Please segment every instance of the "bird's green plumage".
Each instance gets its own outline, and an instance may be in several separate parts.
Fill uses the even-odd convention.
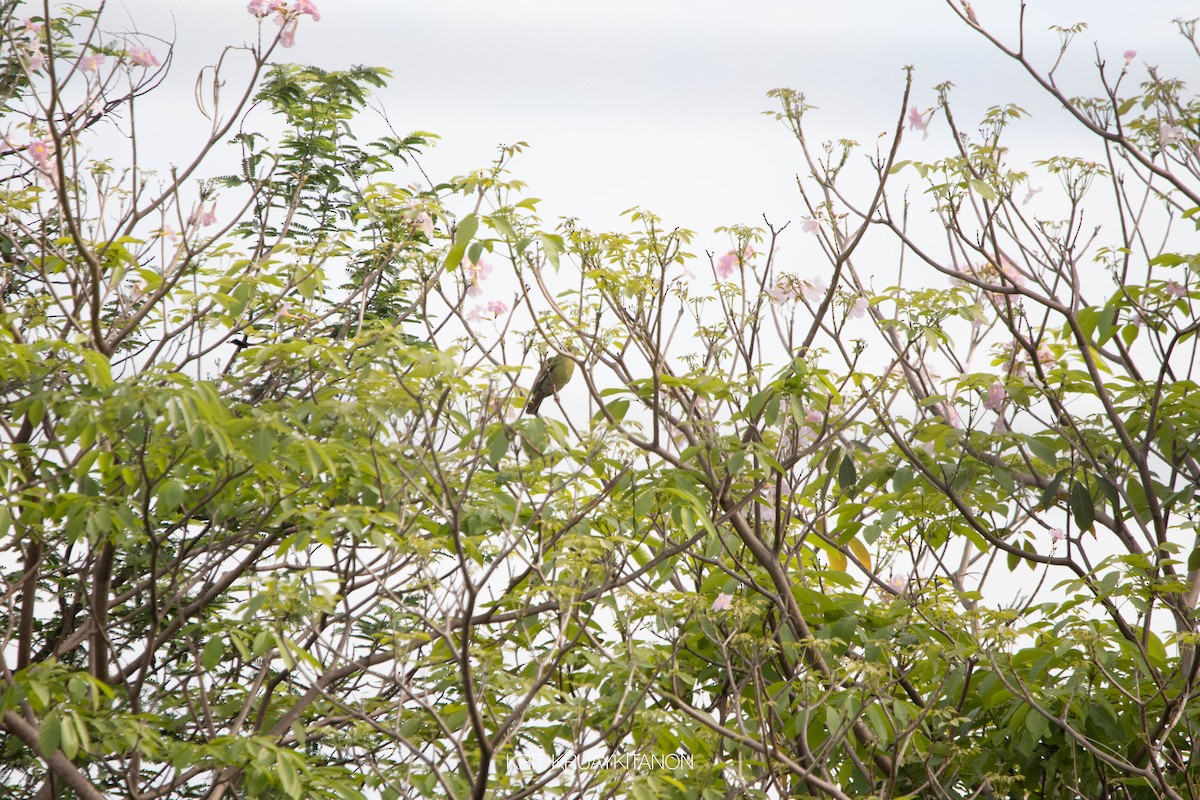
[[[536,415],[543,400],[553,394],[557,394],[570,380],[573,376],[575,368],[575,362],[569,357],[559,354],[552,354],[542,364],[531,387],[525,406],[525,413]]]

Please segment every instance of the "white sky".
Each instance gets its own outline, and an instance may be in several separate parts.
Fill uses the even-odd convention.
[[[531,147],[513,165],[513,175],[527,182],[546,222],[567,214],[596,229],[619,226],[618,213],[636,204],[653,211],[668,223],[707,233],[720,224],[797,221],[803,215],[792,177],[801,167],[796,145],[784,127],[759,112],[775,109],[765,92],[780,85],[803,91],[820,110],[812,119],[821,138],[851,138],[869,144],[898,117],[905,64],[916,67],[914,99],[923,109],[935,103],[934,85],[951,79],[960,121],[974,121],[990,105],[1016,101],[1036,113],[1038,157],[1077,146],[1064,114],[1038,97],[1029,79],[982,42],[939,0],[816,2],[809,0],[610,0],[589,3],[542,0],[318,0],[322,21],[303,20],[294,49],[277,51],[282,58],[338,70],[354,64],[390,67],[396,75],[380,99],[397,131],[431,130],[444,138],[421,162],[436,181],[488,164],[497,145],[527,140]],[[1079,0],[1031,0],[1029,43],[1042,65],[1052,63],[1058,39],[1046,26],[1089,21],[1063,74],[1073,94],[1096,93],[1093,44],[1115,66],[1126,49],[1138,50],[1137,76],[1151,63],[1187,79],[1195,68],[1171,20],[1198,12],[1188,0],[1150,0],[1136,4]],[[135,21],[139,29],[168,38],[179,31],[169,111],[156,118],[162,140],[176,148],[189,132],[206,127],[192,100],[195,71],[216,59],[222,46],[252,40],[257,31],[241,0],[127,0],[110,8],[109,29]],[[1018,7],[1016,0],[978,0],[973,4],[983,25],[1013,31]],[[907,138],[904,157],[936,156],[949,144],[935,122],[929,141]],[[705,235],[696,248],[728,246]]]

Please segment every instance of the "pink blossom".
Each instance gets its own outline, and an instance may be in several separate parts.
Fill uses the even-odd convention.
[[[821,301],[828,289],[827,282],[820,276],[812,278],[800,280],[800,293],[810,302],[815,303]]]
[[[805,420],[812,424],[819,426],[824,424],[824,414],[818,409],[812,408],[805,414]]]
[[[269,12],[266,7],[265,0],[250,0],[247,6],[247,12],[256,17],[265,17]]]
[[[128,53],[128,57],[135,66],[146,67],[159,66],[160,62],[148,48],[140,46],[132,48]]]
[[[32,20],[32,18],[25,18],[22,23],[24,30],[30,34],[37,35],[41,33],[42,29],[42,23],[37,23]]]
[[[296,0],[293,10],[297,15],[307,14],[311,16],[315,22],[320,21],[321,17],[319,12],[312,0]]]
[[[34,72],[41,70],[45,62],[45,55],[39,50],[31,49],[26,52],[29,71]]]
[[[295,42],[295,35],[299,25],[294,20],[284,26],[280,33],[279,40],[281,46],[285,48],[290,48],[294,46]]]
[[[1134,50],[1132,49],[1124,51],[1123,56],[1126,66],[1131,65],[1138,52]]]
[[[1159,135],[1159,142],[1161,146],[1166,146],[1184,141],[1186,131],[1180,126],[1165,123],[1160,126]]]
[[[893,573],[887,582],[887,587],[897,594],[904,592],[907,586],[910,577],[904,573]]]
[[[869,306],[867,299],[863,297],[858,297],[850,307],[847,314],[852,318],[860,318],[864,317]]]
[[[298,319],[301,317],[297,314],[292,312],[290,302],[284,301],[280,306],[273,318],[275,322],[285,319]]]
[[[1066,537],[1062,529],[1057,527],[1050,530],[1050,537],[1052,542],[1057,542],[1061,541]]]
[[[427,238],[432,238],[434,231],[434,225],[432,217],[425,211],[420,211],[414,219],[415,226],[425,234]]]
[[[784,280],[780,279],[779,281],[766,291],[767,295],[774,304],[781,305],[788,300],[791,296],[785,285]]]
[[[805,218],[801,223],[801,230],[806,233],[815,234],[819,232],[820,228],[820,224],[818,220],[813,218]]]
[[[1187,293],[1186,288],[1181,284],[1175,281],[1169,281],[1166,286],[1167,293],[1178,299],[1184,297]]]
[[[924,138],[928,139],[928,128],[929,120],[927,117],[928,112],[922,113],[915,104],[911,108],[907,116],[908,121],[910,126],[910,130],[916,130],[924,133]]]
[[[722,280],[726,279],[731,276],[738,264],[738,258],[736,252],[731,250],[718,259],[716,270],[717,277]]]
[[[1057,362],[1056,358],[1051,350],[1045,346],[1041,346],[1037,352],[1037,358],[1040,364],[1046,369],[1052,369],[1056,366]]]
[[[721,611],[730,609],[731,607],[733,596],[730,594],[724,593],[720,593],[714,601],[712,605],[712,611]]]
[[[178,240],[179,234],[174,227],[170,225],[166,225],[160,230],[159,235],[173,241]]]
[[[464,259],[463,266],[464,271],[469,287],[469,294],[472,296],[477,296],[483,292],[479,284],[491,274],[492,270],[492,266],[481,258],[479,261],[471,263]]]
[[[98,72],[100,68],[103,64],[105,59],[105,55],[98,53],[94,53],[84,56],[80,61],[80,69],[86,72]]]
[[[35,140],[28,145],[27,152],[30,158],[41,172],[49,174],[51,171],[50,159],[53,152],[52,143],[45,140]]]
[[[987,399],[983,403],[984,407],[998,413],[1002,410],[1007,394],[1005,387],[1001,382],[998,381],[993,383],[989,390]]]
[[[475,321],[493,320],[509,311],[509,307],[506,302],[499,300],[491,300],[487,304],[474,307],[468,316],[468,320]]]

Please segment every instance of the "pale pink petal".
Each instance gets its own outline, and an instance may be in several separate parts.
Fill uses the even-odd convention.
[[[148,48],[139,46],[131,49],[128,53],[129,58],[132,63],[137,66],[144,67],[159,66],[160,62],[157,58]]]
[[[929,117],[932,116],[931,111],[921,112],[915,104],[911,108],[907,116],[907,120],[911,130],[916,130],[924,133],[924,139],[928,138],[928,131]]]
[[[984,407],[995,412],[1000,412],[1007,397],[1007,393],[1003,384],[997,381],[990,387],[987,399],[983,403]]]
[[[737,254],[731,250],[718,259],[716,270],[716,274],[718,278],[723,280],[729,278],[735,270],[738,264],[738,259]]]
[[[280,33],[279,40],[281,46],[285,48],[290,48],[294,46],[295,42],[295,36],[298,25],[293,21],[285,26]]]
[[[720,611],[727,610],[731,607],[733,596],[730,594],[720,593],[714,601],[712,605],[712,611]]]
[[[828,289],[827,283],[823,277],[818,277],[800,280],[800,290],[804,297],[810,302],[815,303],[821,301]]]
[[[307,14],[311,16],[314,21],[319,21],[321,17],[319,12],[312,0],[296,0],[293,11],[298,14]]]
[[[1123,54],[1126,66],[1130,65],[1136,56],[1137,52],[1131,49],[1132,50],[1126,50]]]
[[[1161,124],[1159,132],[1159,141],[1162,146],[1166,146],[1184,141],[1186,132],[1185,129],[1180,126],[1169,124]]]

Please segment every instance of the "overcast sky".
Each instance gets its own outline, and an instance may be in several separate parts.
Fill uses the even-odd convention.
[[[1074,131],[1063,114],[1038,96],[1028,78],[988,46],[939,0],[817,2],[790,0],[610,0],[589,3],[555,0],[317,0],[323,19],[302,22],[294,49],[278,52],[284,58],[334,69],[360,64],[389,67],[395,78],[379,99],[398,131],[425,130],[441,134],[443,142],[422,161],[432,178],[441,179],[488,164],[498,145],[524,140],[531,146],[512,168],[543,201],[542,217],[577,216],[593,228],[616,226],[618,213],[634,204],[656,211],[667,223],[704,231],[730,223],[798,220],[802,215],[792,177],[801,168],[796,145],[784,127],[760,113],[774,108],[765,92],[780,85],[803,91],[819,109],[812,121],[821,138],[852,138],[867,144],[896,122],[906,64],[915,67],[914,99],[922,109],[935,103],[934,85],[953,80],[960,119],[976,120],[988,106],[1015,101],[1035,112],[1037,129],[1023,143],[1039,156],[1074,147]],[[1088,21],[1062,74],[1073,94],[1094,94],[1096,49],[1115,66],[1126,49],[1138,50],[1138,75],[1149,64],[1195,70],[1171,19],[1196,13],[1194,2],[1157,0],[1135,4],[1086,0],[1034,1],[1029,16],[1029,45],[1042,65],[1052,63],[1058,39],[1046,26]],[[196,69],[214,60],[222,46],[251,40],[257,25],[241,0],[127,0],[111,7],[110,26],[132,19],[141,29],[169,38],[178,31],[172,112],[157,119],[167,143],[177,144],[190,119],[204,126],[191,98]],[[983,25],[1014,32],[1018,3],[1013,0],[976,0],[975,8]],[[934,156],[948,145],[933,125],[930,140],[907,138],[905,157]]]

